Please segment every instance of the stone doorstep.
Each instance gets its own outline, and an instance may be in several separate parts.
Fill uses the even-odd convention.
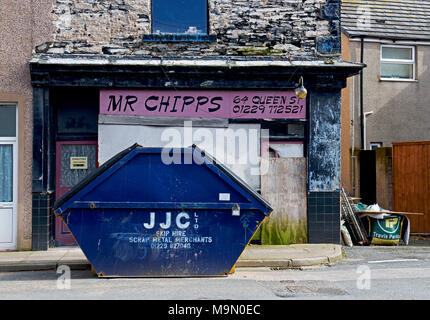
[[[70,261],[61,261],[57,263],[56,268],[57,268],[62,265],[64,265],[70,267],[71,270],[87,270],[91,269],[91,265],[86,259],[84,260],[76,261],[78,260]]]
[[[250,247],[242,253],[241,259],[259,259],[259,257],[264,256],[263,260],[264,259],[285,259],[291,257],[291,258],[314,257],[320,257],[325,256],[331,258],[337,257],[342,254],[342,249],[340,245],[314,245],[306,247],[305,246],[299,247],[284,247],[280,246],[279,248],[263,247]]]
[[[278,268],[276,267],[287,268],[295,268],[305,266],[311,266],[315,265],[326,264],[334,261],[334,259],[330,259],[324,256],[322,257],[309,257],[286,259],[277,259],[273,260],[269,259],[239,259],[237,263],[236,262],[236,267],[271,267]]]
[[[45,255],[40,257],[31,257],[26,259],[14,260],[8,259],[10,260],[3,259],[3,261],[0,260],[0,272],[13,271],[34,271],[51,270],[55,270],[61,265],[65,265],[69,266],[72,270],[78,270],[89,269],[91,265],[86,258],[81,255],[78,257],[64,257],[56,258],[50,257]]]
[[[12,258],[3,258],[1,259],[0,260],[0,266],[5,265],[18,264],[23,262],[24,260],[24,258],[16,258],[10,259]]]
[[[309,266],[324,264],[329,263],[329,259],[326,257],[306,257],[308,258],[304,258],[300,259],[301,258],[296,259],[292,259],[292,267],[296,267]]]
[[[251,250],[245,251],[237,262],[236,267],[297,267],[331,263],[340,260],[343,256],[343,252],[340,245],[291,245],[284,249],[274,247],[272,251],[270,247],[250,247]],[[265,250],[264,258],[260,258],[262,254],[261,250]]]
[[[55,270],[56,268],[56,263],[43,263],[35,264],[37,263],[32,263],[26,264],[28,263],[9,264],[5,265],[1,264],[0,267],[0,272],[8,272],[29,271],[36,271],[51,270]]]
[[[292,267],[292,261],[288,259],[284,260],[275,260],[263,259],[265,260],[259,259],[248,260],[244,259],[244,260],[239,259],[235,266],[236,267],[238,268],[243,267],[271,267],[288,268]]]
[[[0,265],[5,264],[15,263],[19,263],[25,261],[30,256],[31,252],[25,251],[27,252],[1,252],[0,255]]]

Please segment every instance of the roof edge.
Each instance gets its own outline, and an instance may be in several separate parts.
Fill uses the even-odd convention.
[[[198,67],[221,68],[237,68],[260,67],[276,67],[293,68],[297,67],[306,68],[313,68],[317,67],[328,68],[336,68],[340,67],[347,68],[357,68],[357,64],[346,62],[340,59],[331,59],[328,64],[327,59],[309,60],[290,60],[289,58],[283,59],[274,59],[259,57],[254,59],[250,58],[243,59],[239,57],[213,58],[214,57],[196,57],[188,59],[182,58],[156,58],[125,56],[111,56],[79,55],[62,56],[52,55],[35,55],[30,59],[30,64],[35,65],[56,65],[79,66],[119,66],[164,67]]]

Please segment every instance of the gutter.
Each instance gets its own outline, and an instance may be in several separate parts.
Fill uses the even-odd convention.
[[[217,59],[203,59],[199,58],[189,59],[183,59],[161,58],[109,56],[108,57],[98,56],[77,55],[69,56],[58,56],[42,55],[40,56],[35,56],[30,60],[30,64],[49,65],[89,66],[134,66],[157,67],[202,67],[225,68],[270,67],[291,67],[312,68],[316,67],[329,68],[353,68],[362,67],[360,64],[348,62],[332,60],[328,63],[324,60],[270,60],[266,59],[250,60],[244,60],[231,58]]]
[[[361,69],[360,72],[360,122],[361,142],[361,149],[365,149],[364,132],[364,109],[363,95],[364,88],[363,90],[364,81],[364,77],[363,75],[364,69]],[[361,40],[361,48],[360,61],[362,65],[364,62],[364,37],[362,37]]]

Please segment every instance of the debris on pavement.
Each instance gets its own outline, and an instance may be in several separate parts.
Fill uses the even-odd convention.
[[[346,192],[342,189],[341,195],[342,211],[342,215],[341,234],[344,245],[351,246],[351,240],[354,245],[399,245],[401,239],[405,245],[409,245],[410,229],[410,222],[407,215],[423,215],[423,213],[397,212],[384,209],[377,204],[367,205],[360,202],[356,204],[353,201],[360,198],[352,198],[347,196]]]
[[[367,206],[362,203],[358,203],[356,206],[358,210],[360,218],[366,227],[366,230],[369,236],[370,244],[377,245],[398,245],[401,238],[406,245],[409,243],[410,227],[410,222],[406,215],[398,214],[382,208],[377,204]]]
[[[342,187],[341,194],[341,214],[345,229],[341,228],[342,238],[345,244],[349,243],[348,238],[349,234],[353,244],[358,245],[364,245],[368,244],[368,240],[367,233],[361,220],[359,216],[356,211],[356,208],[353,202],[347,195],[344,189]]]

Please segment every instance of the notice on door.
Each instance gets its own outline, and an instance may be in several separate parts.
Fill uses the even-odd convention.
[[[70,157],[70,169],[75,170],[80,169],[84,170],[88,169],[88,158],[86,157]]]
[[[100,90],[100,114],[117,115],[122,115],[182,117],[214,118],[273,119],[301,119],[306,118],[306,99],[299,99],[293,91],[199,91],[181,90],[177,91],[163,90]]]

